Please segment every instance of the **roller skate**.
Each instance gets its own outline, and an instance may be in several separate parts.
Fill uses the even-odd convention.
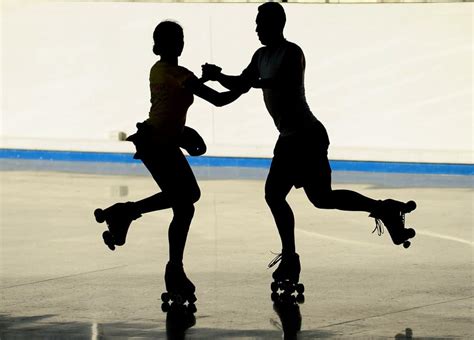
[[[406,203],[401,202],[390,199],[380,202],[377,208],[368,216],[375,218],[376,226],[372,233],[376,231],[380,237],[384,233],[383,224],[387,228],[394,244],[399,245],[403,244],[404,249],[410,247],[411,243],[409,240],[417,234],[413,228],[405,228],[405,215],[416,209],[416,204],[413,200]]]
[[[162,312],[178,312],[185,313],[185,312],[193,314],[197,311],[195,304],[197,300],[195,294],[195,285],[187,278],[182,265],[177,265],[170,262],[166,265],[165,278],[165,283],[167,292],[165,292],[161,295],[162,305]]]
[[[132,201],[125,203],[117,203],[106,209],[96,209],[94,212],[95,220],[99,223],[107,222],[108,230],[103,232],[102,236],[105,244],[112,250],[115,250],[115,246],[121,246],[125,244],[128,230],[132,221],[137,219],[142,216],[134,210]]]
[[[274,280],[271,284],[271,292],[272,290],[271,298],[274,303],[292,305],[299,303],[304,303],[305,298],[303,294],[304,292],[304,285],[298,282],[301,268],[298,254],[294,253],[289,255],[283,254],[279,254],[269,263],[268,268],[270,268],[280,262],[278,268],[273,272],[272,276]]]

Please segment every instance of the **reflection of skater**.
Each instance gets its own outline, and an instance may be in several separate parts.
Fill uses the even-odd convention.
[[[168,208],[173,209],[173,218],[168,230],[169,244],[169,261],[166,267],[165,281],[167,289],[171,296],[181,295],[181,300],[194,299],[195,288],[192,282],[187,278],[183,269],[183,255],[188,232],[194,213],[194,203],[200,199],[200,190],[193,173],[180,148],[184,148],[192,155],[199,155],[205,152],[205,144],[197,132],[185,126],[187,110],[192,103],[193,93],[217,106],[228,104],[240,96],[241,92],[231,91],[219,93],[202,84],[189,70],[178,65],[178,59],[184,47],[184,39],[182,27],[175,22],[164,21],[157,26],[153,35],[154,43],[153,52],[162,58],[152,66],[150,73],[151,107],[148,120],[137,124],[138,132],[126,139],[135,143],[136,149],[135,157],[141,160],[161,189],[160,193],[136,202],[118,203],[104,210],[98,209],[94,212],[97,222],[107,222],[109,230],[103,233],[104,241],[111,250],[125,243],[127,231],[131,223],[145,213]]]
[[[395,244],[401,244],[414,235],[412,230],[404,229],[404,214],[416,208],[414,202],[404,203],[391,200],[377,201],[353,191],[345,190],[332,190],[331,185],[331,170],[327,155],[329,140],[325,127],[311,112],[305,98],[304,81],[305,59],[300,47],[284,39],[283,32],[286,18],[283,6],[275,2],[270,2],[259,5],[256,20],[256,30],[259,40],[264,46],[256,51],[246,69],[238,76],[229,76],[222,73],[219,67],[209,64],[203,65],[203,76],[208,79],[216,80],[228,89],[237,89],[249,86],[262,89],[265,104],[280,133],[278,140],[274,149],[274,155],[265,186],[265,199],[274,217],[282,243],[282,256],[271,263],[275,264],[281,259],[280,265],[273,275],[276,280],[289,279],[294,282],[298,282],[300,271],[299,258],[295,251],[294,226],[294,216],[285,198],[293,187],[303,188],[310,201],[318,208],[369,212],[371,217],[375,218],[380,232],[382,231],[380,221],[387,227]]]
[[[298,304],[292,303],[278,302],[273,303],[273,309],[280,319],[281,325],[279,325],[277,321],[271,319],[271,323],[281,329],[283,333],[283,339],[287,340],[296,339],[298,338],[297,333],[300,332],[302,324],[302,318]]]
[[[193,327],[196,323],[196,319],[194,313],[189,312],[186,308],[177,308],[179,309],[174,309],[167,313],[166,322],[166,336],[167,340],[184,340],[186,337],[186,332],[189,328]]]

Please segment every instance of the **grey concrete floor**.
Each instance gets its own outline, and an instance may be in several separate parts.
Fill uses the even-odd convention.
[[[185,269],[197,287],[197,312],[194,320],[173,320],[161,310],[160,296],[164,289],[163,275],[168,253],[167,227],[172,215],[168,210],[144,215],[132,225],[126,245],[111,253],[100,238],[105,226],[95,223],[92,210],[120,201],[136,200],[155,193],[157,187],[149,176],[135,176],[16,170],[1,171],[0,339],[72,339],[137,338],[217,339],[340,338],[473,338],[473,187],[439,187],[427,185],[390,185],[390,174],[383,177],[388,185],[364,183],[363,179],[352,183],[346,178],[333,187],[352,189],[377,199],[390,198],[418,201],[418,209],[407,216],[407,224],[415,227],[418,233],[409,249],[392,245],[387,234],[380,237],[371,233],[375,223],[365,213],[318,210],[311,206],[302,190],[293,190],[288,198],[295,211],[297,244],[302,264],[301,280],[306,286],[306,301],[297,309],[275,312],[270,296],[271,271],[265,267],[281,247],[272,218],[263,198],[263,180],[201,180],[202,198],[198,203],[186,250]],[[300,322],[302,331],[292,335],[292,324]]]

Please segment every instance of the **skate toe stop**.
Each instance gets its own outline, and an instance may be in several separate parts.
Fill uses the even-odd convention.
[[[166,313],[170,310],[170,306],[169,303],[165,302],[163,303],[162,303],[161,307],[162,311]]]
[[[197,312],[197,308],[195,304],[192,303],[188,305],[188,311],[193,314]]]
[[[94,216],[96,220],[96,222],[101,223],[105,222],[105,220],[104,211],[101,209],[99,208],[94,211]]]
[[[104,231],[102,235],[103,240],[106,245],[107,245],[109,249],[113,251],[115,250],[115,246],[114,242],[113,237],[110,233],[109,231]]]
[[[417,205],[415,201],[411,200],[412,201],[407,202],[407,208],[410,210],[408,211],[412,211],[416,209]]]

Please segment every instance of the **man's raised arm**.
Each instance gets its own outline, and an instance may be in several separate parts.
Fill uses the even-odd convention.
[[[202,80],[205,81],[211,80],[213,81],[217,81],[224,87],[232,91],[247,92],[251,86],[250,82],[241,75],[237,76],[226,75],[221,72],[221,68],[215,65],[206,63],[207,64],[202,65]]]

